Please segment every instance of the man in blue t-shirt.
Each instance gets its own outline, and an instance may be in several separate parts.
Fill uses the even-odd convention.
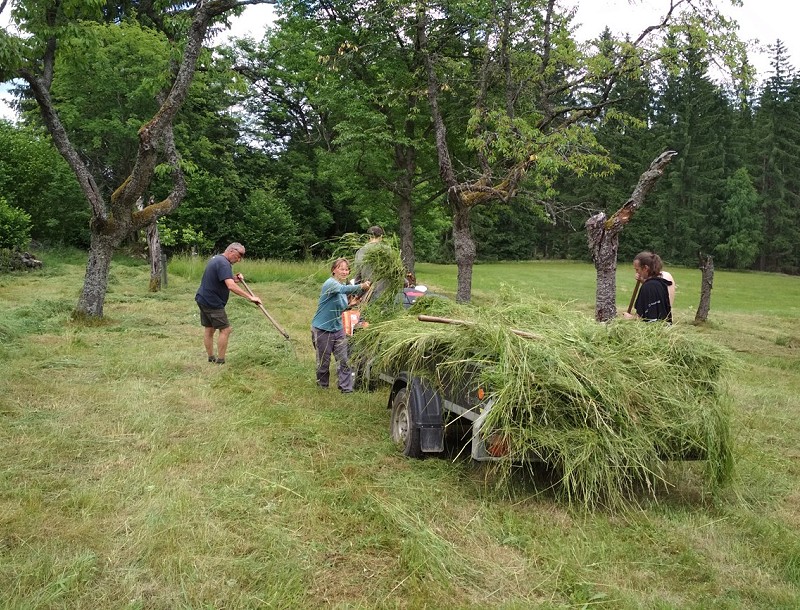
[[[226,314],[225,308],[231,291],[256,304],[261,304],[261,299],[246,292],[236,284],[244,279],[241,273],[233,274],[232,264],[241,261],[245,254],[245,248],[237,241],[228,246],[222,254],[213,256],[209,261],[203,274],[195,299],[200,310],[200,320],[204,330],[204,343],[210,363],[224,364],[227,345],[232,328]],[[214,333],[218,330],[217,355],[214,354]]]

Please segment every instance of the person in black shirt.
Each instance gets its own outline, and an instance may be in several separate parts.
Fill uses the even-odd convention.
[[[633,264],[637,279],[642,283],[634,304],[636,314],[624,312],[623,317],[627,319],[640,319],[647,322],[653,322],[663,320],[672,323],[672,311],[669,287],[673,285],[671,281],[661,276],[663,265],[660,257],[656,254],[646,251],[638,254],[634,259]]]

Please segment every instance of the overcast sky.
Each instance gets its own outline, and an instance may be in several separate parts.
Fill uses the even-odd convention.
[[[780,38],[788,49],[790,61],[795,67],[800,67],[800,40],[796,32],[800,19],[800,2],[796,0],[744,0],[744,7],[729,7],[729,0],[715,0],[725,13],[737,20],[740,26],[740,37],[752,41],[758,40],[762,48]],[[627,32],[633,35],[662,15],[669,0],[560,0],[567,5],[578,6],[577,21],[583,25],[579,33],[587,37],[596,35],[607,25],[615,33]],[[271,5],[255,5],[247,8],[242,16],[236,20],[228,37],[241,37],[247,35],[260,40],[267,25],[271,22],[273,13]],[[767,54],[751,52],[750,58],[759,73],[759,79],[765,78],[769,71]],[[0,116],[8,118],[13,115],[7,105],[0,101]],[[0,100],[6,99],[7,91],[6,85],[0,85]],[[4,14],[0,19],[4,26],[8,21]]]
[[[800,21],[800,0],[744,0],[744,7],[731,7],[729,0],[716,0],[716,4],[730,17],[736,19],[740,26],[740,37],[749,41],[758,40],[762,49],[780,38],[788,49],[792,64],[800,68],[800,40],[796,34]],[[607,25],[614,33],[625,33],[638,34],[640,30],[662,16],[669,4],[668,0],[560,0],[565,6],[578,6],[577,21],[581,26],[579,33],[587,38],[599,34]],[[239,37],[247,35],[260,40],[267,25],[272,19],[273,12],[270,4],[248,7],[243,16],[237,20],[228,36]],[[770,69],[766,54],[751,52],[750,58],[762,79]]]
[[[716,4],[724,14],[735,19],[740,25],[739,36],[746,41],[759,41],[759,46],[766,51],[766,46],[780,39],[788,49],[791,63],[796,67],[800,66],[800,43],[796,33],[800,18],[800,3],[796,0],[744,0],[743,7],[731,7],[729,0],[716,0]],[[653,19],[662,16],[669,0],[640,0],[633,2],[626,0],[565,0],[567,4],[578,5],[577,21],[583,24],[582,31],[587,36],[597,35],[606,25],[615,33],[626,32],[638,34],[642,27],[653,24]],[[749,56],[761,79],[765,78],[770,69],[767,54],[750,51]]]

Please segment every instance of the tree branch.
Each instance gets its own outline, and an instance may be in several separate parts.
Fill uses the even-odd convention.
[[[94,219],[103,223],[107,221],[108,215],[106,204],[88,168],[79,155],[72,144],[50,97],[49,89],[41,80],[25,68],[18,72],[20,77],[28,83],[38,104],[44,122],[51,136],[56,147],[67,162],[76,176],[83,191],[89,202]]]
[[[638,208],[643,204],[646,197],[654,187],[672,158],[678,154],[674,151],[665,151],[651,163],[650,167],[640,176],[639,180],[630,197],[623,206],[610,217],[606,217],[604,211],[596,214],[586,221],[586,228],[589,235],[589,245],[595,258],[601,246],[609,237],[616,236],[624,227]]]
[[[427,75],[427,94],[434,126],[437,152],[441,177],[450,190],[457,182],[447,143],[447,134],[438,99],[439,83],[436,75],[434,63],[429,50],[426,28],[427,24],[427,14],[424,7],[420,7],[417,12],[417,45],[423,57]]]

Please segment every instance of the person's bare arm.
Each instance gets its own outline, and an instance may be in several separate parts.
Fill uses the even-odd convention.
[[[254,295],[252,296],[245,291],[236,284],[236,280],[233,278],[229,278],[224,281],[226,285],[230,291],[252,302],[257,304],[261,304],[262,302],[260,298]],[[240,274],[237,274],[237,278],[241,280]]]

